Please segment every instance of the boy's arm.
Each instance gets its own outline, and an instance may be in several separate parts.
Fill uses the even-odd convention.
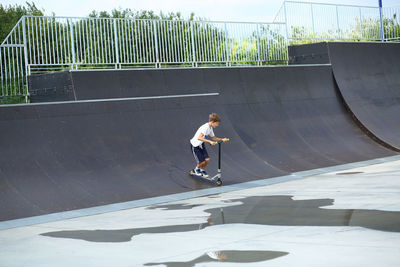
[[[213,140],[217,142],[221,141],[225,142],[229,140],[228,138],[221,138],[214,136],[213,135],[212,140]]]
[[[210,143],[211,145],[215,145],[216,143],[216,142],[214,142],[211,140],[205,138],[203,133],[201,133],[198,138],[199,141]],[[217,140],[214,140],[214,137],[211,138],[215,141]]]

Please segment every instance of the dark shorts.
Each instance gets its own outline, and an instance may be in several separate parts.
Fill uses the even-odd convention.
[[[205,147],[205,146],[204,142],[202,145],[197,147],[193,147],[191,143],[190,146],[193,155],[197,162],[198,163],[204,162],[206,158],[210,158],[209,157],[208,153]]]

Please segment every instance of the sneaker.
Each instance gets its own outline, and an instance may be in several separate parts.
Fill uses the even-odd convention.
[[[210,177],[209,176],[206,172],[207,171],[203,170],[201,172],[203,177],[206,178]]]
[[[201,170],[196,168],[194,174],[198,176],[203,176],[203,174]]]

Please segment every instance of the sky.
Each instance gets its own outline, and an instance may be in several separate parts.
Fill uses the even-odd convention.
[[[129,8],[132,10],[153,10],[158,15],[161,10],[164,14],[171,12],[181,12],[184,18],[188,18],[191,12],[194,12],[196,17],[200,17],[208,20],[217,21],[259,22],[271,22],[282,4],[283,0],[110,0],[61,0],[2,0],[1,3],[4,6],[19,4],[17,5],[25,5],[26,1],[34,2],[39,9],[44,10],[45,15],[52,15],[53,13],[57,16],[87,17],[93,10],[110,12],[113,9],[124,9]],[[365,6],[378,6],[378,0],[318,0],[314,1],[304,0],[301,2],[313,2],[352,5]],[[389,6],[400,5],[400,0],[383,0],[383,6]]]

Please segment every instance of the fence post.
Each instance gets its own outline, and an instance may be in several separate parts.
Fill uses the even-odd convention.
[[[191,38],[192,48],[192,58],[193,62],[192,65],[193,67],[197,67],[196,56],[195,50],[194,35],[193,21],[190,21]]]
[[[4,96],[5,95],[4,90],[5,86],[4,88],[4,81],[3,64],[3,49],[4,49],[0,44],[0,81],[1,79],[0,87],[1,91],[0,92],[0,96]]]
[[[286,32],[287,46],[289,46],[289,42],[290,42],[288,26],[287,14],[286,1],[283,2],[284,8],[285,24],[286,28]]]
[[[363,38],[363,27],[362,18],[361,7],[359,7],[360,24],[360,34],[361,34],[360,39],[362,42]]]
[[[313,6],[313,5],[314,4],[310,3],[311,12],[312,20],[312,28],[313,38],[313,42],[315,42],[315,36],[314,21]]]
[[[258,63],[259,67],[261,65],[260,48],[260,35],[259,28],[259,24],[257,24],[257,45],[258,59]]]
[[[338,7],[336,4],[336,14],[337,22],[338,34],[338,38],[341,39],[341,33],[339,19],[338,11]]]
[[[114,18],[113,21],[114,19],[114,30],[115,46],[115,55],[116,53],[115,69],[117,69],[119,64],[119,53],[118,38],[117,27],[116,23],[117,19]]]
[[[229,66],[229,60],[230,62],[229,54],[228,39],[228,35],[226,21],[224,24],[225,32],[225,36],[226,52],[226,65]]]
[[[25,61],[25,79],[26,87],[25,85],[26,93],[24,91],[25,98],[25,102],[28,103],[29,89],[28,79],[28,75],[30,75],[30,69],[28,69],[28,57],[26,32],[26,18],[24,15],[22,18],[23,36],[24,55]]]
[[[156,68],[160,65],[158,49],[158,43],[157,26],[157,21],[155,20],[153,20],[153,25],[155,40],[155,44],[156,60]]]
[[[382,6],[382,0],[379,0],[379,4],[380,20],[380,34],[381,42],[384,42],[384,28],[383,21]]]
[[[70,26],[70,30],[71,44],[72,60],[72,64],[71,69],[73,69],[76,62],[75,56],[75,52],[74,37],[74,28],[72,24],[72,19],[70,19],[72,18],[68,19]]]

